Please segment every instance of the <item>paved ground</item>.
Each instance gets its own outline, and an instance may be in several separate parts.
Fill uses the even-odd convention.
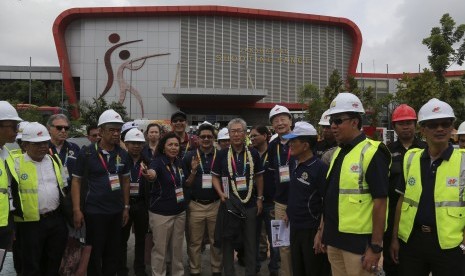
[[[15,276],[16,274],[13,266],[12,252],[8,252],[6,258],[5,263],[3,269],[0,273],[1,276]],[[202,275],[206,276],[211,275],[209,261],[210,255],[209,244],[206,248],[202,255]],[[128,244],[128,267],[132,267],[131,266],[134,256],[134,241],[132,234]],[[190,275],[188,266],[187,261],[186,245],[184,243],[184,248],[185,248],[183,256],[185,271],[185,275]],[[260,276],[269,275],[267,265],[269,260],[266,260],[264,264],[262,264],[262,268],[259,274]],[[245,275],[244,268],[236,264],[236,275]],[[147,272],[150,276],[150,269],[151,268],[147,267]],[[133,270],[132,272],[130,268],[130,275],[134,275]]]

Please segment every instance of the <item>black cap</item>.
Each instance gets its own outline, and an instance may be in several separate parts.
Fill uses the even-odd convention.
[[[185,120],[187,120],[187,115],[183,112],[179,110],[175,112],[171,115],[171,121],[172,121],[176,118],[182,117]]]

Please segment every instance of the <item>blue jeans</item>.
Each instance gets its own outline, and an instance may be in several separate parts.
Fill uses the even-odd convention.
[[[274,202],[268,203],[263,202],[263,210],[261,214],[257,218],[256,236],[257,244],[257,253],[256,257],[257,271],[259,271],[261,266],[259,259],[259,240],[261,232],[262,222],[264,222],[266,226],[266,230],[267,236],[270,246],[270,260],[268,266],[270,272],[279,272],[279,265],[278,263],[280,258],[279,253],[279,248],[275,248],[271,246],[272,242],[271,227],[271,222],[274,218]]]

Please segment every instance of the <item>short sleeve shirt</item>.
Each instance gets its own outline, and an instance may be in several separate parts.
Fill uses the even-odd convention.
[[[57,151],[56,147],[50,142],[49,141],[50,154],[52,155],[57,153],[63,165],[67,168],[69,175],[65,176],[68,178],[68,184],[70,184],[71,180],[71,175],[74,170],[74,167],[76,163],[77,158],[79,154],[80,149],[78,145],[74,143],[66,141],[65,141],[59,153]]]
[[[289,185],[289,181],[281,182],[279,175],[279,167],[284,166],[288,166],[293,160],[290,154],[288,142],[282,144],[279,137],[272,141],[269,145],[268,149],[269,157],[269,168],[274,171],[274,178],[276,191],[275,192],[274,200],[281,204],[287,205]]]
[[[192,199],[205,200],[215,200],[220,199],[212,184],[203,186],[202,183],[202,175],[211,175],[211,171],[216,162],[218,162],[218,156],[219,150],[214,149],[209,153],[204,153],[199,149],[188,152],[183,160],[184,166],[186,169],[186,179],[190,176],[192,168],[191,167],[191,161],[193,157],[200,157],[200,163],[197,170],[194,180],[191,186],[191,195]]]

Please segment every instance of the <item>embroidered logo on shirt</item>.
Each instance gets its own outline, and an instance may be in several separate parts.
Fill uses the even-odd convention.
[[[410,186],[411,186],[415,185],[416,181],[414,177],[410,177],[407,182]]]
[[[303,172],[301,176],[301,177],[303,180],[307,180],[308,178],[308,173],[307,172]]]
[[[70,150],[68,152],[69,156],[74,156],[74,151]]]
[[[24,173],[21,175],[21,179],[23,180],[27,180],[28,178],[28,174]]]
[[[359,164],[354,163],[354,165],[353,163],[350,167],[351,172],[358,173],[360,168],[359,169]]]
[[[446,186],[449,187],[457,187],[459,182],[460,181],[456,178],[454,177],[450,177],[446,179]]]

